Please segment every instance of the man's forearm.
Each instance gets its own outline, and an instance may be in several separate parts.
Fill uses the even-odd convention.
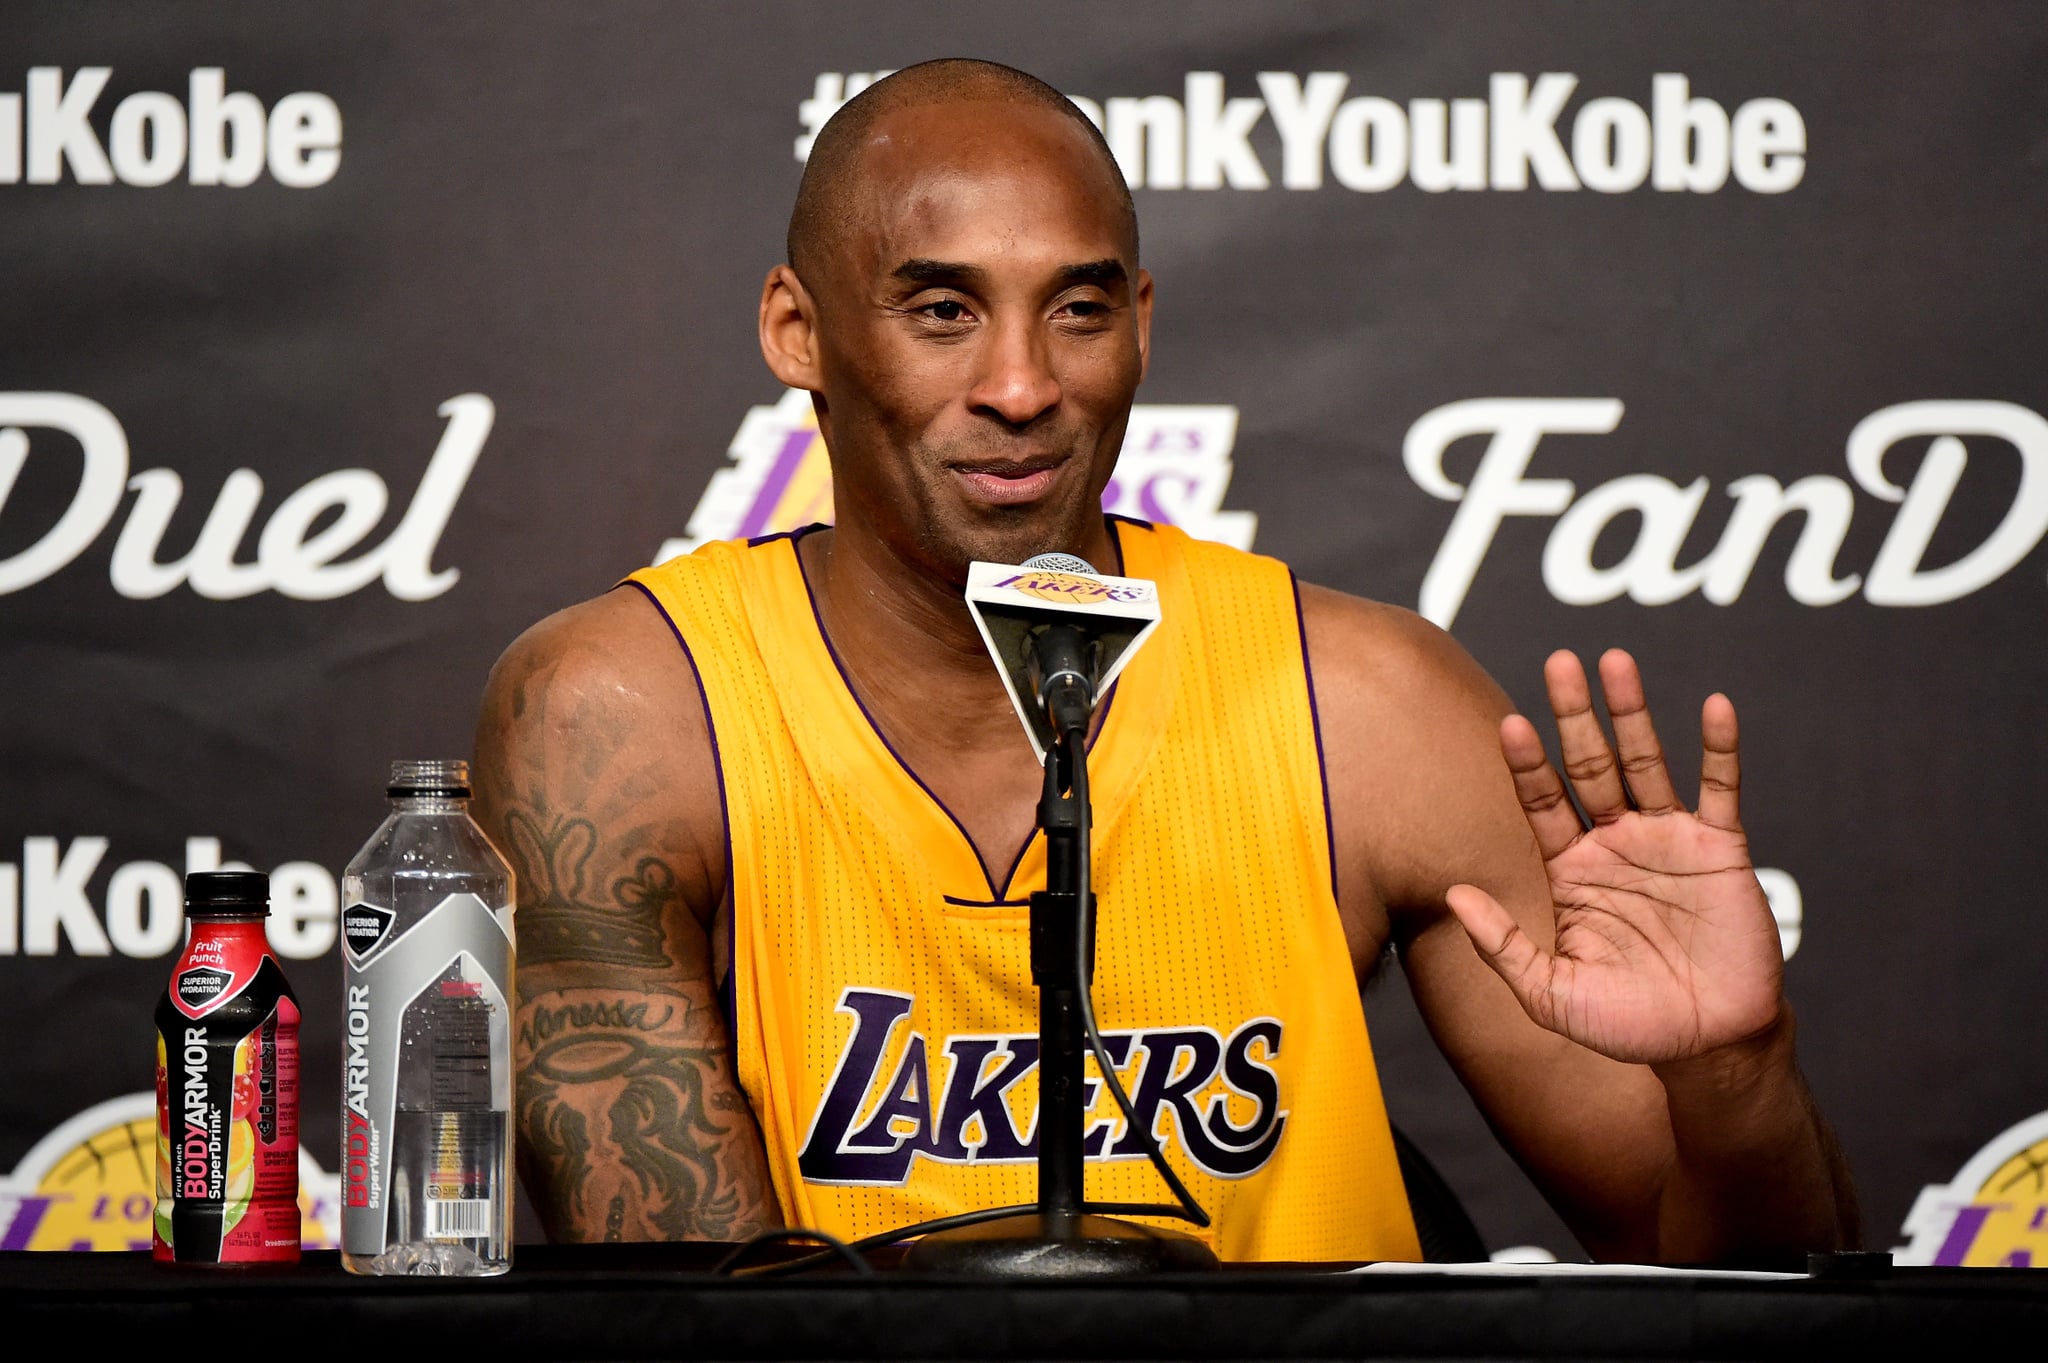
[[[519,1095],[520,1149],[524,1182],[552,1239],[575,1241],[741,1239],[779,1224],[752,1115],[736,1082],[722,1037],[691,1026],[691,1001],[673,994],[630,997],[590,988],[534,991],[522,980]]]
[[[1671,1263],[1733,1262],[1800,1251],[1854,1248],[1861,1242],[1860,1219],[1850,1174],[1837,1142],[1813,1100],[1794,1059],[1792,1012],[1787,1004],[1770,1032],[1752,1042],[1686,1061],[1654,1067],[1665,1088],[1676,1153],[1660,1189],[1657,1220],[1657,1259]]]

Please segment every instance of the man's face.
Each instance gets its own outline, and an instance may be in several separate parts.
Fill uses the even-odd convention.
[[[821,422],[831,454],[839,530],[877,538],[900,559],[952,582],[964,581],[969,561],[1016,562],[1045,551],[1086,552],[1103,541],[1099,501],[1121,445],[1132,399],[1144,369],[1150,299],[1110,165],[1080,126],[1050,110],[992,102],[946,104],[897,111],[878,120],[864,143],[850,221],[823,260],[823,278],[805,280],[816,304]]]

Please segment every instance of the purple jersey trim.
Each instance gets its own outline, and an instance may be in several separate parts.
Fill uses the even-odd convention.
[[[815,590],[795,542],[813,531],[830,527],[813,525],[791,533],[792,549],[806,592],[816,630],[832,661],[846,692],[860,711],[870,730],[900,768],[952,824],[973,855],[988,887],[992,905],[1006,903],[1001,894],[1009,887],[1036,835],[1029,836],[1019,848],[1003,881],[998,885],[979,847],[955,814],[893,746],[853,686],[844,664],[824,625]],[[1107,725],[1118,688],[1114,684],[1102,700],[1102,717],[1089,744],[1089,752]]]
[[[630,579],[625,583],[643,593],[668,626],[685,657],[697,682],[707,730],[710,736],[720,803],[722,836],[726,855],[726,883],[721,896],[721,905],[737,902],[733,892],[734,860],[729,809],[719,741],[705,686],[690,646],[669,614],[650,589],[638,581]],[[737,966],[734,923],[736,908],[724,914],[727,954],[727,968],[717,987],[719,1004],[727,1022],[729,1043],[735,1062],[737,1055],[736,985],[735,979]]]
[[[821,522],[813,522],[805,526],[791,530],[772,532],[750,538],[745,541],[747,547],[754,548],[782,539],[797,539],[812,532],[831,528],[828,524]]]
[[[1337,848],[1329,788],[1328,765],[1321,732],[1320,716],[1311,664],[1299,582],[1290,569],[1289,575],[1301,645],[1303,672],[1316,747],[1318,772],[1321,786],[1330,878],[1333,901],[1338,895]]]

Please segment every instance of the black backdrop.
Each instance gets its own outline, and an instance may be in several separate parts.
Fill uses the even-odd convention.
[[[958,53],[1014,62],[1095,104],[1127,159],[1158,299],[1153,366],[1119,483],[1126,503],[1285,558],[1308,580],[1427,610],[1530,707],[1550,648],[1635,650],[1676,750],[1703,695],[1725,688],[1743,709],[1749,830],[1786,932],[1804,1062],[1857,1167],[1874,1245],[1950,1244],[1965,1161],[2020,1150],[2044,1107],[2038,856],[2048,473],[2042,320],[2048,313],[2048,16],[2038,5],[1677,4],[774,4],[107,5],[15,5],[0,102],[0,1026],[0,1244],[125,1245],[148,1227],[93,1191],[145,1187],[116,1156],[148,1083],[150,1011],[175,947],[175,877],[218,856],[276,871],[279,942],[308,1013],[305,1145],[328,1171],[336,1138],[336,877],[378,820],[391,758],[465,754],[484,671],[520,627],[691,538],[773,527],[803,509],[818,453],[757,356],[753,306],[778,249],[805,131],[869,73]],[[1490,1246],[1579,1250],[1493,1141],[1430,1045],[1395,976],[1367,997],[1393,1110],[1467,1198]],[[2030,1252],[2041,1159],[2007,1182],[1976,1259]]]

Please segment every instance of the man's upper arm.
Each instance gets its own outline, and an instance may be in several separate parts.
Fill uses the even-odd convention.
[[[1449,636],[1410,612],[1304,586],[1303,606],[1327,759],[1333,825],[1337,831],[1338,894],[1348,930],[1391,932],[1419,1009],[1436,1042],[1504,1143],[1595,1255],[1639,1255],[1673,1148],[1662,1088],[1648,1068],[1614,1062],[1536,1025],[1478,954],[1444,904],[1451,885],[1472,883],[1494,894],[1535,942],[1547,948],[1554,942],[1553,910],[1541,860],[1501,756],[1498,723],[1513,708],[1504,693]]]
[[[541,621],[511,646],[492,671],[479,720],[475,766],[479,818],[513,864],[516,879],[518,1120],[521,1173],[552,1239],[739,1239],[775,1221],[757,1130],[732,1068],[728,1031],[718,1010],[708,942],[726,872],[716,773],[696,681],[667,627],[648,600],[627,588]]]

